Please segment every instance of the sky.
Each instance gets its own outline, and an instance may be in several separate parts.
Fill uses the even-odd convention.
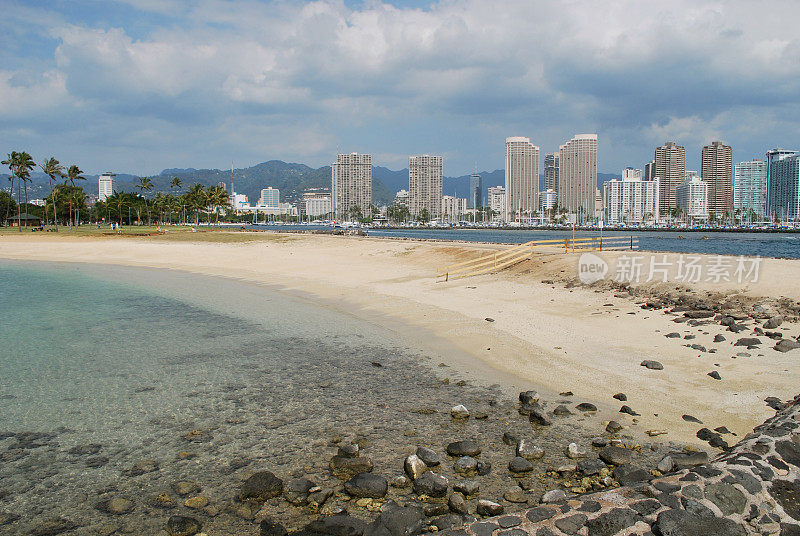
[[[88,0],[0,1],[0,153],[26,149],[37,159],[52,156],[92,174],[106,170],[147,175],[169,168],[239,168],[274,159],[320,166],[331,163],[338,152],[370,152],[376,165],[402,170],[411,154],[442,154],[447,176],[504,168],[504,138],[525,135],[545,153],[554,151],[576,133],[599,134],[598,171],[618,174],[624,166],[643,167],[657,146],[671,140],[687,147],[687,168],[698,169],[702,145],[719,139],[733,146],[734,161],[756,159],[775,146],[800,149],[800,1],[619,0],[611,3],[594,0],[458,0],[424,1]]]

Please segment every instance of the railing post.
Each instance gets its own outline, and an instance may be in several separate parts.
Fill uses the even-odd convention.
[[[630,241],[630,250],[633,250],[633,237],[631,234]]]
[[[568,246],[569,240],[567,239],[565,239],[565,254],[568,253]]]

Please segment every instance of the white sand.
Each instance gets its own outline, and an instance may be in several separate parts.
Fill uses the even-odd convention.
[[[442,283],[434,278],[435,269],[493,247],[487,246],[310,235],[294,236],[289,240],[230,244],[167,242],[145,238],[73,238],[42,235],[5,236],[0,239],[0,257],[9,259],[97,263],[174,269],[265,283],[319,298],[350,314],[371,319],[422,340],[450,360],[476,382],[500,383],[510,392],[532,388],[551,394],[569,390],[575,393],[574,402],[590,401],[600,406],[598,421],[614,418],[627,427],[626,431],[642,438],[646,429],[666,429],[670,433],[657,439],[699,443],[694,434],[700,426],[682,421],[682,413],[700,418],[710,428],[724,425],[741,436],[774,413],[762,403],[766,396],[793,397],[800,383],[800,349],[783,354],[772,349],[773,342],[763,337],[764,345],[749,357],[731,358],[742,349],[731,346],[739,336],[714,325],[692,328],[659,311],[642,311],[631,299],[614,297],[612,292],[543,284],[541,280],[570,278],[576,273],[577,255],[544,255],[504,272]],[[764,260],[759,283],[746,285],[747,295],[800,298],[800,261]],[[630,416],[618,413],[621,403],[611,398],[617,391],[627,393],[629,406],[643,414],[635,425]],[[735,282],[696,284],[699,289],[732,292],[746,287]],[[644,359],[654,359],[664,364],[664,371],[647,370],[639,364]],[[682,346],[691,342],[718,349],[716,354],[703,353]],[[663,337],[671,331],[698,335],[691,341]],[[786,323],[781,327],[794,337],[800,332],[797,324]],[[716,333],[724,333],[729,341],[717,344],[711,342]],[[722,382],[706,376],[711,370],[719,370]]]

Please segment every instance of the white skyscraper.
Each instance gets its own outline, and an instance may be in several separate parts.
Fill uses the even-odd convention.
[[[642,181],[642,170],[627,168],[623,171],[622,180],[614,179],[605,183],[603,197],[605,218],[607,223],[612,224],[624,223],[628,224],[659,220],[659,179],[648,181]]]
[[[676,203],[684,218],[691,219],[708,219],[709,215],[708,204],[708,184],[699,178],[697,171],[688,171],[686,179],[684,183],[676,187]]]
[[[409,211],[414,216],[419,215],[425,208],[431,218],[438,218],[442,212],[442,196],[443,164],[441,156],[420,155],[422,156],[409,156]]]
[[[767,213],[766,208],[767,184],[767,163],[761,159],[756,159],[751,161],[741,162],[734,166],[733,191],[733,210],[738,210],[743,218],[750,216],[751,209],[758,218],[764,218]]]
[[[505,169],[506,217],[516,220],[531,216],[538,210],[537,199],[539,189],[539,158],[540,154],[539,147],[532,144],[528,137],[508,137],[506,141],[506,154]]]
[[[109,197],[113,195],[114,191],[114,178],[116,175],[110,172],[105,172],[99,176],[98,183],[98,200],[104,202]]]
[[[355,211],[350,211],[356,207],[363,217],[370,213],[372,204],[372,158],[370,154],[337,154],[337,161],[332,164],[332,202],[335,212],[335,219],[349,221],[356,219]]]
[[[597,157],[598,139],[597,134],[579,134],[560,147],[558,204],[569,212],[577,215],[579,220],[584,220],[595,215],[597,182]]]

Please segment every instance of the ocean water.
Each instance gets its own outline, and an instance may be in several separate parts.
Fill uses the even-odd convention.
[[[481,458],[499,468],[481,482],[482,497],[498,499],[514,481],[503,468],[513,454],[499,440],[505,430],[536,438],[549,452],[542,465],[562,464],[564,438],[591,437],[585,426],[568,419],[542,433],[517,414],[514,402],[497,388],[457,382],[458,372],[438,364],[439,359],[386,325],[370,322],[344,311],[249,283],[166,271],[61,264],[1,262],[0,271],[0,435],[0,534],[27,534],[56,516],[75,526],[74,534],[159,533],[170,514],[190,515],[200,520],[209,534],[258,534],[251,511],[234,499],[243,478],[254,471],[268,469],[285,479],[304,475],[327,489],[340,490],[341,486],[327,468],[339,440],[359,439],[375,465],[375,472],[389,478],[402,474],[402,459],[419,445],[431,446],[444,457],[444,445],[453,440],[476,438],[485,448]],[[198,482],[210,505],[199,510],[186,507],[171,485],[183,480]],[[293,528],[308,522],[309,513],[276,498],[268,504],[270,514]],[[449,418],[449,408],[462,402],[488,419],[457,424]],[[109,515],[97,507],[112,496],[133,500],[133,510],[124,515]],[[444,462],[442,472],[454,479],[450,463]],[[171,498],[167,505],[154,501],[160,493]],[[339,493],[329,503],[348,506]],[[392,489],[390,495],[398,499],[409,491]],[[356,516],[369,514],[350,506]]]
[[[656,251],[740,256],[738,255],[784,258],[800,258],[800,233],[773,233],[661,231],[606,231],[603,236],[636,236],[639,240],[639,249],[647,251]],[[572,238],[572,230],[457,229],[381,229],[368,229],[368,236],[484,242],[517,244],[535,240],[544,240]],[[330,229],[327,227],[303,226],[268,226],[261,225],[250,227],[269,229]],[[580,230],[575,232],[576,237],[599,237],[599,231],[589,232]]]

